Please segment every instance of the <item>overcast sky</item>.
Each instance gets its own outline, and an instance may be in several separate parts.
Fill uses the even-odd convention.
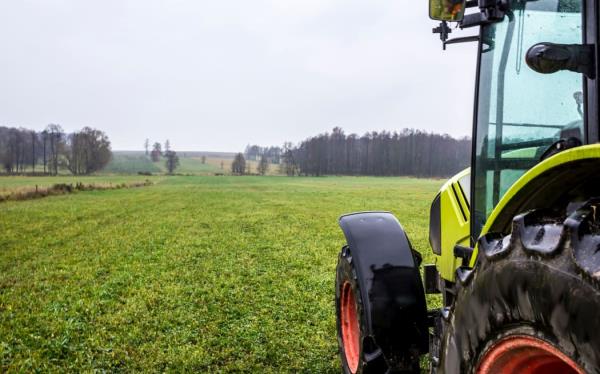
[[[295,142],[337,126],[359,134],[373,130],[398,130],[409,127],[461,136],[470,134],[476,55],[475,44],[453,45],[444,53],[437,35],[430,34],[435,23],[427,19],[427,3],[402,0],[197,0],[177,1],[139,0],[67,0],[9,1],[0,2],[0,125],[25,127],[40,130],[50,123],[59,123],[68,132],[87,126],[99,128],[108,134],[115,150],[141,150],[145,137],[162,142],[168,138],[175,150],[240,151],[248,144],[278,145],[287,140]]]

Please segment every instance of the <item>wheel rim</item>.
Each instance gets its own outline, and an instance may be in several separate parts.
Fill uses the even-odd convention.
[[[356,373],[358,367],[360,347],[359,337],[360,335],[360,331],[357,311],[354,293],[349,282],[345,282],[342,289],[341,304],[341,308],[340,312],[341,318],[341,332],[343,345],[343,349],[347,363],[351,373]]]
[[[529,336],[523,336],[519,335],[505,338],[492,346],[484,355],[479,365],[477,372],[479,374],[507,374],[511,373],[532,374],[585,374],[585,371],[580,368],[575,362],[562,352],[550,344],[539,339]]]

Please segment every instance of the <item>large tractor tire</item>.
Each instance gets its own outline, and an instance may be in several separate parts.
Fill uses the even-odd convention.
[[[539,209],[514,217],[511,235],[488,234],[480,239],[478,263],[474,270],[458,269],[457,296],[450,313],[443,313],[447,320],[442,345],[442,356],[437,371],[444,373],[471,373],[486,374],[523,373],[527,374],[546,373],[600,373],[600,200],[590,200],[568,215]]]

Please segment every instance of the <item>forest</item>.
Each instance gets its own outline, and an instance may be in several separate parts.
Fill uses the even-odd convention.
[[[281,172],[288,175],[305,175],[310,176],[333,175],[405,176],[428,177],[448,177],[470,165],[470,153],[471,141],[468,137],[456,139],[448,135],[442,135],[411,129],[405,129],[399,132],[375,131],[359,136],[355,134],[346,135],[341,127],[335,127],[331,133],[325,133],[305,139],[296,145],[285,143],[281,153]]]
[[[101,131],[89,127],[85,127],[79,131],[68,134],[62,129],[60,125],[50,124],[41,132],[22,128],[4,127],[0,126],[0,168],[7,174],[25,173],[58,175],[60,169],[68,169],[73,175],[87,175],[100,170],[106,166],[111,159],[112,155],[110,142],[106,134]]]

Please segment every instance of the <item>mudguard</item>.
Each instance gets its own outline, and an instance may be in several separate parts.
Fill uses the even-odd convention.
[[[589,145],[572,148],[559,153],[539,163],[520,177],[507,191],[493,210],[487,220],[479,235],[480,236],[493,232],[509,234],[513,218],[520,213],[535,209],[551,207],[555,209],[568,209],[568,204],[575,202],[584,202],[592,197],[598,196],[598,185],[600,185],[600,144]],[[478,257],[478,247],[476,247],[471,259],[469,266],[475,267]]]
[[[364,327],[364,335],[371,338],[373,343],[382,350],[386,360],[391,361],[408,353],[417,354],[428,353],[428,335],[426,302],[418,264],[418,253],[414,252],[405,232],[396,218],[390,212],[361,212],[342,216],[339,220],[340,226],[345,235],[361,290],[361,297],[366,323]]]

